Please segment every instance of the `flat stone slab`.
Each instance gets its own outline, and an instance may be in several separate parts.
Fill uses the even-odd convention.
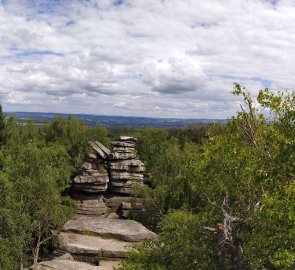
[[[135,221],[131,220],[112,219],[108,219],[101,217],[81,216],[69,221],[64,225],[63,230],[65,232],[73,232],[95,236],[95,235],[100,236],[103,238],[111,238],[129,242],[139,242],[143,240],[152,239],[156,239],[157,235],[143,226],[143,225]]]
[[[89,144],[93,150],[97,153],[97,155],[103,159],[105,159],[108,157],[109,149],[107,154],[101,147],[101,144],[99,143],[98,145],[96,142],[90,141]]]
[[[127,153],[132,153],[136,150],[134,148],[128,147],[113,147],[112,150],[112,152]]]
[[[137,142],[137,138],[136,138],[129,136],[119,136],[118,139],[118,141],[130,141]]]
[[[144,172],[145,170],[144,164],[139,160],[137,159],[132,159],[130,160],[126,160],[114,161],[110,162],[110,169],[113,171],[121,171],[138,172]]]
[[[142,173],[130,172],[113,171],[111,171],[110,175],[111,179],[126,180],[139,180],[143,181],[143,175]]]
[[[114,147],[130,147],[134,148],[136,144],[134,143],[136,142],[130,141],[112,141],[110,144]]]
[[[111,151],[101,143],[97,141],[95,141],[95,143],[106,155],[110,155]]]
[[[101,173],[95,172],[91,175],[79,175],[75,177],[74,176],[73,182],[78,184],[91,183],[99,183],[104,184],[109,182],[109,180],[108,173]]]
[[[72,185],[74,189],[80,191],[88,193],[102,193],[106,191],[108,187],[107,183],[105,184],[95,183],[81,184],[73,183],[73,185]]]
[[[137,156],[133,153],[124,153],[114,152],[112,153],[111,153],[109,157],[110,157],[111,160],[120,160],[135,159],[136,157]]]
[[[53,260],[51,261],[47,261],[41,262],[30,267],[31,270],[110,270],[114,269],[112,267],[104,266],[95,266],[85,263],[76,261],[64,260]]]
[[[132,201],[141,202],[142,202],[142,200],[133,198],[130,196],[121,196],[113,194],[104,194],[103,197],[103,199],[108,207],[112,208],[113,207],[119,207],[122,203],[123,202],[131,203]]]
[[[126,252],[132,247],[130,243],[114,239],[106,239],[99,236],[86,235],[68,232],[63,232],[58,235],[57,242],[58,249],[73,255],[81,254],[86,255],[91,255],[96,256],[100,258],[123,258],[126,256]]]
[[[99,199],[95,199],[91,200],[79,200],[75,201],[76,205],[76,212],[77,214],[92,215],[101,215],[107,212],[107,207],[105,203],[102,199],[98,200]]]

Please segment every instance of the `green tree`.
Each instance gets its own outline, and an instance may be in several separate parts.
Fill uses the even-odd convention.
[[[1,145],[5,143],[5,116],[2,110],[2,107],[0,103],[0,143]]]
[[[183,241],[187,237],[177,238],[174,233],[177,229],[170,231],[166,229],[173,226],[175,219],[170,219],[169,210],[180,206],[170,205],[164,216],[164,224],[158,240],[140,248],[139,252],[135,253],[125,263],[122,269],[131,269],[132,265],[144,269],[153,269],[145,265],[145,254],[153,254],[153,264],[160,269],[184,269],[182,265],[190,265],[192,269],[226,269],[230,270],[263,269],[282,269],[290,270],[295,268],[295,210],[294,190],[295,176],[295,142],[294,131],[295,93],[273,93],[266,89],[261,91],[255,101],[247,90],[239,85],[235,85],[234,94],[243,97],[245,104],[237,115],[231,119],[225,127],[216,132],[216,127],[209,128],[205,142],[192,161],[191,168],[195,173],[194,181],[187,181],[198,203],[194,208],[190,203],[188,208],[191,213],[182,212],[182,219],[193,215],[197,222],[191,228],[192,237],[197,234],[199,238],[194,242],[188,242],[188,246],[193,250],[197,247],[202,247],[202,251],[195,251],[193,256],[178,256],[178,261],[174,264],[175,260],[174,255],[186,249]],[[166,173],[167,169],[163,165],[163,178],[169,182],[173,181]],[[162,181],[155,181],[155,190],[162,185]],[[208,263],[209,267],[203,265],[204,261]],[[173,191],[167,188],[167,192]]]

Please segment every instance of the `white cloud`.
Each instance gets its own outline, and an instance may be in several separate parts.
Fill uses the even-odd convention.
[[[210,0],[206,1],[184,0],[157,1],[153,0],[124,0],[122,4],[114,5],[115,1],[82,0],[54,1],[4,0],[0,6],[0,98],[5,110],[50,111],[72,113],[85,113],[169,117],[227,117],[233,114],[237,108],[236,97],[229,95],[234,82],[242,83],[255,93],[264,86],[279,89],[292,89],[295,60],[295,28],[293,27],[295,18],[295,2],[291,0],[270,1],[262,0]]]

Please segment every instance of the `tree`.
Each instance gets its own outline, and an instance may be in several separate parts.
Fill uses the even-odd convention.
[[[1,145],[5,143],[5,116],[2,110],[2,107],[0,103],[0,143]]]
[[[194,157],[190,167],[195,173],[194,180],[188,182],[197,202],[194,208],[189,204],[189,213],[182,211],[181,215],[177,212],[178,218],[183,220],[192,215],[196,221],[190,229],[193,241],[187,242],[189,247],[194,251],[196,247],[202,247],[201,251],[195,251],[193,257],[181,255],[181,250],[187,250],[183,242],[186,237],[178,238],[181,233],[174,226],[177,219],[173,218],[170,213],[172,205],[168,204],[170,208],[166,210],[164,217],[164,224],[158,240],[143,246],[127,260],[122,269],[131,269],[132,265],[144,269],[154,269],[146,266],[145,254],[160,269],[185,269],[182,265],[190,265],[191,269],[218,269],[237,270],[260,269],[278,269],[289,270],[295,268],[295,210],[295,138],[294,133],[295,93],[273,93],[266,89],[260,91],[256,101],[247,90],[239,85],[235,85],[234,94],[243,97],[244,103],[236,116],[231,119],[225,127],[217,132],[214,126],[209,128],[205,142]],[[163,177],[168,183],[173,182],[172,178],[167,177],[165,166],[163,166]],[[163,183],[155,181],[155,190]],[[209,268],[203,265],[204,261],[208,264]],[[194,235],[198,235],[198,239],[194,239]],[[178,260],[174,265],[176,255]],[[168,188],[167,192],[174,192]],[[170,231],[170,227],[176,229]]]

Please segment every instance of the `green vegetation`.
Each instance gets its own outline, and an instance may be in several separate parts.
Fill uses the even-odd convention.
[[[122,270],[162,270],[195,269],[206,270],[295,269],[295,103],[295,94],[272,93],[267,89],[260,92],[255,101],[242,86],[235,85],[234,94],[241,97],[245,102],[240,111],[226,124],[197,125],[179,129],[108,129],[103,126],[87,127],[83,121],[70,117],[66,119],[58,117],[42,127],[29,120],[24,124],[18,125],[13,117],[5,117],[0,106],[0,269],[10,270],[28,266],[34,261],[44,258],[52,251],[52,236],[74,212],[73,202],[66,196],[71,177],[89,149],[87,141],[96,139],[106,145],[114,136],[121,135],[136,136],[139,140],[137,151],[140,157],[145,163],[152,180],[150,187],[135,187],[133,196],[143,198],[145,213],[132,216],[149,228],[159,233],[159,238],[136,247],[123,263]]]
[[[239,85],[235,85],[234,94],[243,97],[245,104],[237,114],[225,126],[213,125],[206,131],[205,139],[198,145],[186,139],[184,143],[168,136],[167,132],[151,131],[142,135],[139,152],[146,162],[154,180],[152,190],[145,188],[136,191],[137,195],[145,197],[146,213],[142,220],[146,226],[159,231],[159,240],[150,241],[137,248],[137,252],[131,252],[121,269],[165,269],[169,270],[184,269],[295,269],[295,97],[295,93],[285,94],[281,93],[275,94],[266,89],[260,92],[255,102],[246,90]]]
[[[47,256],[52,250],[52,241],[53,231],[57,230],[70,218],[74,211],[73,202],[66,196],[62,196],[69,186],[71,177],[77,166],[82,160],[88,150],[87,141],[95,138],[107,144],[109,138],[107,129],[101,126],[90,129],[80,120],[72,118],[66,119],[58,118],[44,127],[40,127],[29,120],[25,125],[17,125],[13,116],[5,119],[1,110],[0,115],[0,123],[2,127],[0,135],[1,140],[0,157],[0,269],[18,269],[30,265],[41,257]]]

